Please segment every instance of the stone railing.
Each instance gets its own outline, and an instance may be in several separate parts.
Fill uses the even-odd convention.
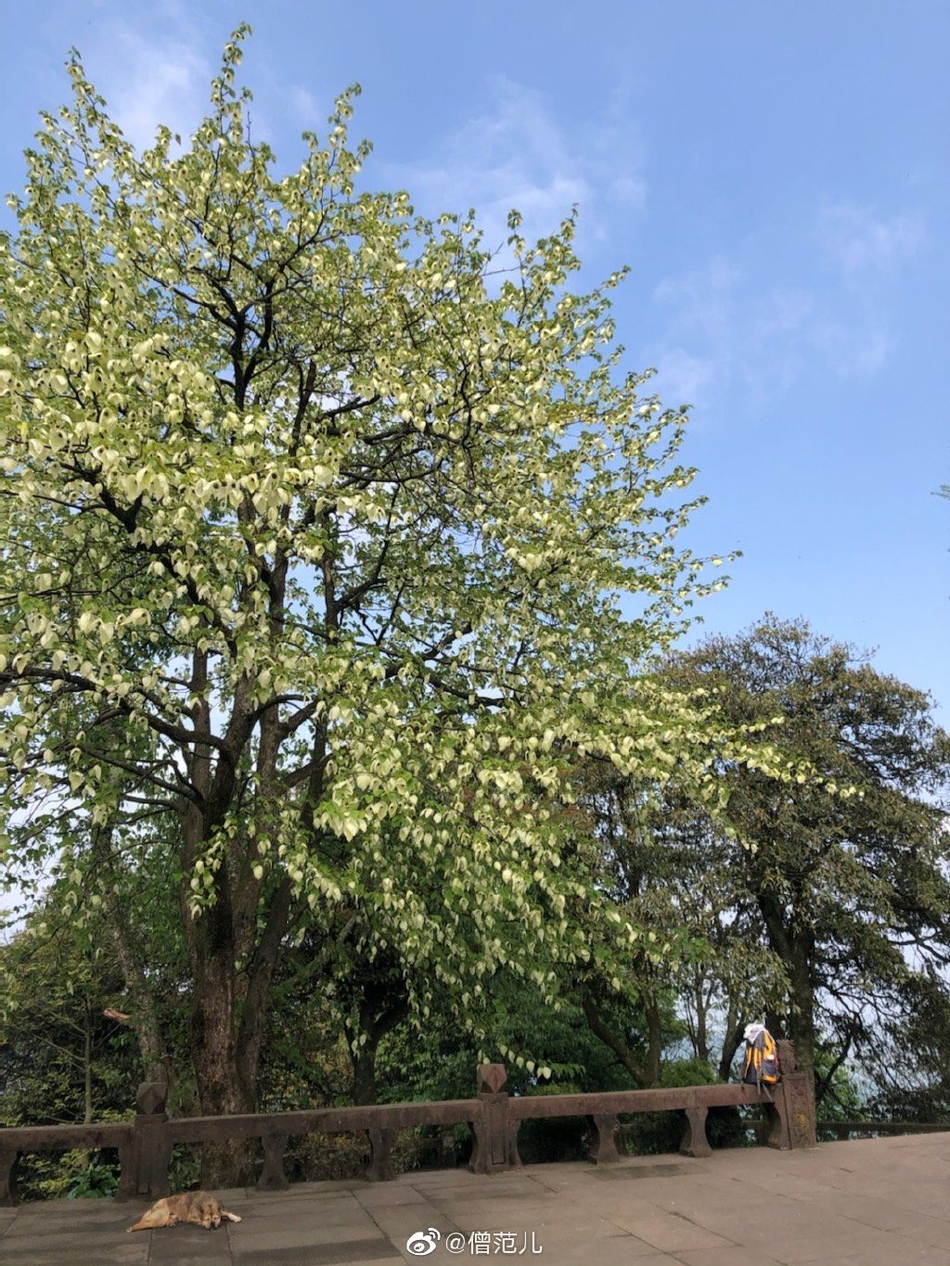
[[[479,1175],[519,1168],[518,1133],[522,1120],[586,1116],[592,1131],[591,1161],[600,1165],[620,1160],[615,1140],[620,1115],[677,1110],[685,1116],[680,1152],[692,1156],[711,1155],[705,1127],[708,1110],[716,1106],[754,1104],[765,1106],[769,1146],[783,1149],[815,1146],[815,1113],[809,1078],[798,1072],[790,1042],[779,1043],[783,1079],[770,1090],[735,1083],[676,1088],[542,1096],[510,1096],[504,1089],[507,1074],[501,1064],[480,1065],[476,1098],[463,1100],[363,1106],[215,1117],[168,1118],[165,1086],[148,1082],[139,1087],[135,1120],[126,1123],[62,1126],[0,1128],[0,1206],[17,1203],[16,1166],[22,1152],[116,1148],[120,1167],[118,1199],[169,1194],[168,1170],[174,1145],[260,1139],[264,1164],[257,1185],[264,1190],[281,1190],[288,1186],[283,1162],[289,1137],[311,1133],[366,1132],[371,1150],[367,1178],[379,1181],[394,1177],[390,1156],[396,1130],[422,1126],[470,1125],[475,1140],[469,1167]]]

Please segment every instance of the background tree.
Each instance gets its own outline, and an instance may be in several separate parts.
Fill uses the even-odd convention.
[[[359,951],[368,963],[396,947],[465,1004],[466,980],[515,961],[542,985],[556,963],[586,957],[586,931],[564,913],[583,885],[560,864],[559,828],[532,788],[557,785],[559,742],[602,753],[631,775],[662,780],[672,760],[700,796],[713,786],[709,750],[720,738],[679,695],[647,679],[622,688],[645,654],[669,643],[698,584],[698,562],[672,545],[692,506],[678,495],[693,473],[674,464],[685,418],[641,392],[647,376],[621,373],[605,294],[571,292],[573,220],[531,248],[512,225],[507,272],[483,248],[472,217],[416,218],[406,195],[354,191],[367,146],[346,147],[353,92],[339,99],[324,145],[308,133],[300,169],[278,177],[268,146],[251,142],[246,94],[234,87],[243,28],[227,47],[208,116],[178,154],[167,128],[141,156],[124,139],[73,58],[74,104],[45,119],[33,150],[15,238],[0,243],[0,447],[0,679],[2,790],[12,858],[22,864],[60,853],[73,880],[77,918],[101,882],[94,840],[128,835],[145,815],[171,852],[191,985],[191,1050],[203,1112],[253,1110],[273,976],[291,933],[338,940],[356,913]],[[207,1183],[233,1181],[236,1156],[208,1149]],[[638,618],[624,620],[615,597],[623,589],[643,598]]]
[[[781,996],[784,970],[778,956],[762,947],[755,898],[737,888],[732,847],[723,847],[721,808],[701,818],[674,776],[665,786],[635,784],[606,761],[586,761],[580,771],[580,813],[575,817],[599,889],[609,896],[621,916],[643,930],[620,970],[614,952],[606,955],[607,970],[598,970],[597,958],[572,979],[581,981],[579,1001],[593,1031],[606,1043],[640,1086],[660,1085],[664,1055],[686,1036],[699,1063],[727,1079],[746,1021],[763,1010],[766,1001]],[[628,1027],[636,1039],[632,1047],[622,1029]]]
[[[876,1116],[923,1122],[945,1122],[950,1120],[950,1073],[946,1054],[950,1046],[950,1001],[943,972],[929,972],[911,977],[900,992],[893,1010],[882,1016],[879,1039],[865,1057],[874,1080],[875,1092],[870,1106]]]
[[[138,1074],[134,1039],[117,1011],[125,1002],[122,977],[107,943],[99,947],[60,915],[54,896],[0,951],[0,1125],[67,1124],[116,1119],[126,1114],[134,1098]],[[65,1156],[28,1156],[22,1168],[21,1184],[26,1193],[38,1196],[61,1196],[83,1174],[92,1174],[90,1153],[76,1151]]]
[[[736,723],[783,716],[783,746],[816,768],[823,780],[781,785],[751,764],[721,769],[730,794],[724,817],[729,833],[716,829],[702,813],[681,829],[707,837],[715,873],[723,883],[719,906],[741,912],[754,900],[764,941],[783,966],[784,978],[773,979],[770,1020],[793,1039],[802,1066],[815,1067],[817,1046],[827,1047],[817,1088],[821,1096],[844,1060],[855,1056],[878,1066],[886,1032],[908,1034],[916,1000],[924,992],[947,1001],[945,969],[950,957],[950,910],[945,823],[950,758],[949,737],[932,722],[928,696],[876,671],[851,648],[812,634],[804,622],[784,622],[768,617],[736,638],[714,638],[672,663],[671,676],[681,684],[702,682]]]

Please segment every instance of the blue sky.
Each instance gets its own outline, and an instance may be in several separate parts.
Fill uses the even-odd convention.
[[[950,724],[948,632],[950,502],[932,495],[950,476],[946,382],[950,254],[947,240],[950,7],[944,0],[635,0],[577,3],[481,0],[475,5],[284,0],[142,4],[135,0],[47,0],[8,8],[0,60],[4,127],[0,133],[0,187],[7,192],[23,184],[22,150],[35,130],[38,111],[66,99],[64,56],[74,44],[129,136],[146,143],[160,120],[186,135],[200,116],[220,48],[240,19],[252,22],[244,74],[255,92],[254,125],[288,167],[297,162],[301,129],[320,130],[336,94],[351,81],[364,85],[353,129],[375,143],[367,184],[408,188],[421,211],[478,209],[490,240],[503,241],[506,210],[520,207],[528,232],[545,233],[577,202],[584,285],[592,286],[625,262],[633,273],[616,298],[615,316],[631,369],[655,364],[664,401],[695,406],[684,457],[701,469],[696,488],[711,499],[689,530],[688,544],[699,554],[742,550],[729,587],[700,603],[705,632],[736,633],[766,611],[808,619],[816,631],[877,650],[876,666],[934,694],[943,724]]]

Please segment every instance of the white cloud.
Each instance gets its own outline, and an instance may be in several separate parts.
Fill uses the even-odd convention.
[[[610,187],[614,196],[618,201],[639,209],[645,206],[647,189],[646,182],[628,175],[620,175],[613,180]]]
[[[185,28],[177,37],[155,39],[145,36],[121,19],[108,23],[88,58],[89,71],[97,87],[108,100],[111,114],[129,140],[140,150],[153,144],[158,126],[164,124],[185,141],[196,128],[207,109],[209,82],[214,72]]]
[[[658,369],[656,379],[651,383],[650,390],[657,390],[667,404],[673,407],[702,404],[714,394],[719,383],[724,378],[726,367],[714,356],[698,356],[675,344],[657,344],[650,349],[651,359]]]
[[[674,325],[679,333],[689,333],[708,342],[718,342],[736,322],[736,289],[742,278],[742,271],[721,255],[715,255],[706,265],[679,278],[667,278],[654,289],[653,299],[672,311]]]
[[[680,278],[663,280],[655,289],[654,298],[663,302],[680,302],[686,299],[693,308],[707,306],[712,296],[721,295],[730,290],[742,277],[741,271],[721,254],[711,258],[706,265]]]
[[[290,107],[296,122],[302,127],[309,130],[315,130],[318,124],[322,123],[325,111],[321,111],[313,94],[303,86],[295,85],[290,92]]]
[[[816,350],[820,349],[824,359],[830,362],[838,375],[847,378],[861,378],[873,375],[887,364],[897,344],[897,340],[879,316],[869,313],[853,325],[846,325],[841,322],[827,321],[816,324],[812,331],[811,343]]]
[[[736,291],[742,279],[741,270],[721,255],[715,255],[703,266],[682,276],[663,280],[654,290],[653,299],[667,314],[666,333],[647,348],[647,359],[658,368],[657,387],[669,404],[706,405],[726,383],[732,373],[737,355],[736,336],[741,320]]]
[[[580,236],[602,236],[600,222],[606,200],[640,208],[646,199],[646,185],[639,172],[639,157],[629,152],[607,151],[606,140],[617,129],[615,103],[607,103],[603,129],[593,128],[598,140],[592,145],[587,139],[576,142],[556,120],[545,94],[500,77],[491,85],[491,107],[464,123],[444,139],[436,155],[426,161],[388,171],[391,177],[408,188],[418,206],[428,214],[476,208],[486,247],[494,249],[508,240],[507,213],[516,208],[523,216],[521,232],[529,240],[551,233],[577,204],[581,212],[579,231]]]
[[[478,209],[478,221],[485,231],[485,245],[493,250],[508,239],[507,214],[514,207],[523,214],[523,233],[530,238],[550,232],[576,203],[588,200],[590,188],[579,172],[579,164],[568,155],[564,141],[544,107],[540,94],[505,79],[495,83],[493,110],[470,120],[445,140],[437,161],[416,165],[406,172],[412,197],[429,211]]]
[[[745,398],[761,403],[818,370],[847,378],[869,377],[885,367],[896,345],[886,308],[879,301],[871,302],[850,284],[827,285],[827,278],[815,278],[811,285],[787,286],[763,283],[752,269],[741,269],[723,255],[717,255],[684,276],[665,279],[654,289],[653,300],[665,314],[665,331],[647,350],[648,360],[659,369],[657,385],[670,404],[686,402],[705,407],[720,402],[739,389]]]
[[[819,229],[820,237],[826,249],[846,273],[886,270],[914,255],[925,242],[926,236],[922,222],[918,216],[908,213],[881,218],[870,207],[849,203],[840,203],[827,207],[822,214]]]

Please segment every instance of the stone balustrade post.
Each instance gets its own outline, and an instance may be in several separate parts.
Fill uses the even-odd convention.
[[[591,1140],[588,1152],[588,1159],[595,1164],[616,1163],[621,1159],[616,1142],[616,1136],[618,1125],[618,1118],[616,1114],[592,1114],[587,1117],[588,1128],[591,1132]]]
[[[502,1089],[508,1077],[502,1064],[484,1064],[478,1067],[477,1095],[480,1110],[473,1124],[474,1146],[470,1162],[472,1172],[483,1174],[502,1172],[512,1168],[522,1168],[517,1146],[518,1122],[510,1122],[507,1110],[509,1095]]]
[[[817,1147],[817,1127],[813,1076],[798,1069],[793,1043],[787,1040],[777,1040],[777,1047],[781,1080],[772,1089],[773,1101],[768,1110],[770,1125],[768,1146],[783,1150]]]
[[[118,1194],[121,1199],[145,1195],[159,1198],[170,1194],[168,1171],[172,1149],[164,1127],[167,1120],[167,1086],[160,1082],[144,1082],[137,1088],[137,1114],[134,1120],[131,1143],[120,1150],[121,1176]]]
[[[693,1157],[707,1157],[712,1155],[712,1150],[708,1140],[706,1126],[708,1114],[708,1108],[702,1104],[694,1107],[685,1109],[685,1120],[679,1150],[681,1154]]]

